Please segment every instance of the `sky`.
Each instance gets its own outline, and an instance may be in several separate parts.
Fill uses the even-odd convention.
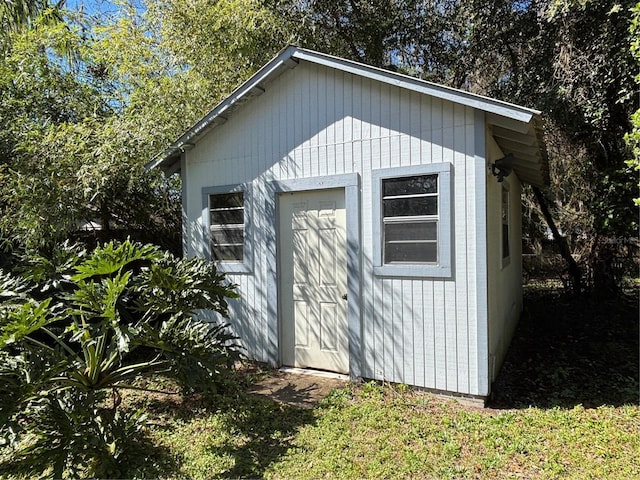
[[[114,3],[108,0],[66,0],[65,5],[67,9],[73,10],[77,10],[81,9],[88,13],[110,12],[118,10]]]
[[[65,5],[68,10],[80,10],[80,9],[88,14],[107,13],[105,14],[116,13],[118,9],[117,4],[120,2],[107,0],[66,0]],[[140,9],[144,9],[144,0],[129,0]]]

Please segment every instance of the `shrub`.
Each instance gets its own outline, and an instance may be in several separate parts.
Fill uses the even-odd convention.
[[[2,441],[13,451],[4,467],[29,475],[49,474],[55,477],[119,476],[144,420],[144,412],[127,412],[120,409],[120,390],[131,387],[131,381],[139,374],[161,372],[174,378],[188,391],[214,389],[229,365],[239,358],[240,350],[225,323],[213,324],[198,318],[198,310],[209,309],[227,316],[227,299],[237,297],[235,286],[227,283],[212,264],[200,259],[181,260],[152,246],[127,241],[119,244],[113,242],[97,248],[90,254],[77,247],[62,245],[51,258],[34,257],[25,262],[19,276],[0,271],[0,429]]]

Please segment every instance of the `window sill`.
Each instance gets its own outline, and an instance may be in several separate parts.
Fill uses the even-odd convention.
[[[439,265],[385,265],[383,266],[374,266],[374,275],[381,277],[401,277],[450,278],[451,276],[451,267]]]
[[[219,273],[232,274],[249,274],[253,273],[253,269],[250,265],[245,263],[221,262],[214,262],[216,269]]]

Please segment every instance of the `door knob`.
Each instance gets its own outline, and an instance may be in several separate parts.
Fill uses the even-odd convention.
[[[344,300],[347,300],[347,293],[343,294],[341,298]]]

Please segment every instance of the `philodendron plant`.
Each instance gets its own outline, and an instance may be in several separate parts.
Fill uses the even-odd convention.
[[[200,259],[178,259],[154,247],[127,242],[109,243],[89,253],[77,247],[64,245],[49,259],[32,256],[19,276],[0,271],[0,428],[5,449],[11,449],[11,458],[3,464],[13,472],[56,477],[119,476],[120,468],[132,451],[131,446],[143,425],[144,413],[123,411],[120,407],[120,390],[130,388],[133,379],[143,373],[161,373],[173,377],[187,391],[215,389],[221,376],[240,355],[240,350],[225,323],[210,323],[198,315],[203,309],[218,312],[220,317],[227,317],[227,299],[237,297],[235,286],[228,283],[212,264]]]

